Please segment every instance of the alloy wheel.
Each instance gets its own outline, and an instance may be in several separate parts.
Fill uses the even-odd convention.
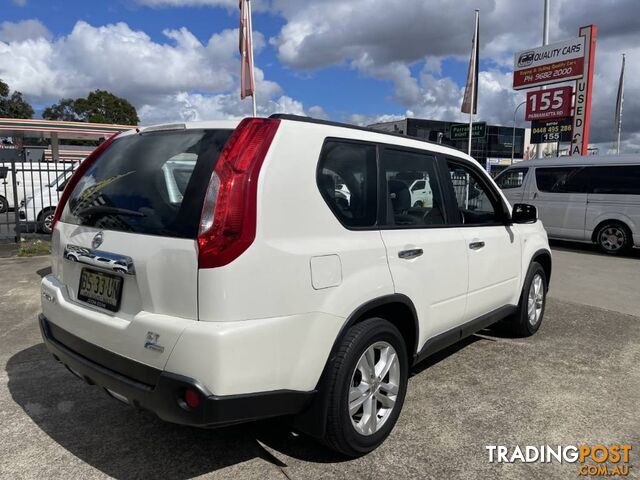
[[[625,235],[624,231],[620,228],[615,226],[611,226],[603,230],[600,234],[600,244],[605,250],[613,252],[618,251],[624,247],[625,241]]]
[[[351,378],[348,401],[349,414],[352,424],[358,433],[368,436],[378,432],[391,415],[396,403],[401,379],[400,372],[400,362],[396,351],[393,346],[386,342],[380,340],[367,348],[358,361]]]
[[[529,291],[528,298],[528,308],[527,310],[529,323],[534,326],[540,321],[544,304],[544,289],[542,277],[539,273],[536,273],[532,280]]]
[[[52,227],[54,215],[53,213],[47,213],[43,220],[43,231],[46,233],[52,233]]]

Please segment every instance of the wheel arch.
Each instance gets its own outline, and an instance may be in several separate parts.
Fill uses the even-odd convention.
[[[410,298],[405,295],[396,293],[375,298],[357,307],[347,318],[337,335],[325,364],[316,388],[316,394],[309,408],[296,417],[294,424],[296,428],[314,437],[322,437],[325,431],[327,414],[327,406],[322,392],[326,390],[327,374],[334,360],[341,341],[349,328],[369,318],[376,317],[383,318],[397,327],[406,342],[410,365],[417,354],[417,344],[419,337],[419,325],[415,307]]]
[[[354,325],[368,318],[379,317],[388,321],[398,329],[404,338],[408,353],[411,355],[415,355],[417,351],[419,334],[419,325],[416,310],[414,304],[408,296],[396,293],[376,298],[361,305],[353,312],[349,316],[340,331],[334,343],[332,350],[332,354],[348,329]]]
[[[41,217],[43,217],[45,213],[49,211],[53,211],[55,212],[56,207],[52,206],[47,206],[42,208],[41,208],[36,217],[37,221],[41,221]]]
[[[547,282],[547,290],[549,287],[552,270],[552,259],[550,251],[542,249],[535,252],[531,259],[531,263],[536,262],[540,264],[544,270]]]

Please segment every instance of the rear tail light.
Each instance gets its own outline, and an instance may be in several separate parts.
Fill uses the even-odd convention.
[[[260,169],[281,121],[274,119],[248,118],[242,121],[231,136],[219,158],[209,184],[202,211],[198,238],[199,256],[199,268],[212,268],[227,265],[242,254],[253,242],[256,232],[257,210],[257,185]]]
[[[70,195],[79,181],[90,167],[94,164],[97,159],[115,139],[120,132],[118,132],[107,139],[102,143],[83,161],[80,164],[68,181],[58,202],[52,223],[51,229],[54,230],[56,224],[59,220]]]

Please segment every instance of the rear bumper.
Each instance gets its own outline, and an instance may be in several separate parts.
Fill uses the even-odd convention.
[[[309,404],[315,393],[286,390],[237,395],[217,396],[213,394],[197,380],[157,369],[109,352],[77,337],[48,321],[44,315],[40,314],[38,320],[45,345],[55,358],[88,383],[104,388],[111,396],[124,396],[132,406],[151,411],[163,420],[174,423],[201,427],[220,426],[265,418],[299,413]],[[200,400],[199,407],[191,409],[181,400],[186,389],[192,389],[198,393]]]

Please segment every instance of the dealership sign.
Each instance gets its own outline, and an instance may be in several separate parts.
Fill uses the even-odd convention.
[[[573,119],[572,139],[570,149],[570,155],[588,155],[588,150],[591,109],[591,103],[593,88],[593,83],[597,29],[596,24],[580,27],[579,32],[580,38],[584,39],[585,47],[585,75],[576,82],[575,111]]]
[[[567,117],[571,117],[571,107],[573,90],[571,86],[563,86],[545,90],[539,90],[528,92],[527,95],[525,121],[541,120],[546,120]]]
[[[557,142],[570,142],[572,139],[572,125],[573,121],[571,117],[568,117],[551,121],[534,121],[532,122],[530,143],[535,144]]]
[[[585,37],[581,36],[576,38],[553,44],[517,52],[514,57],[513,89],[517,90],[582,78],[584,72],[585,54]]]
[[[452,140],[467,140],[469,135],[469,124],[455,124],[450,126],[449,138]],[[478,122],[473,124],[472,131],[472,138],[484,138],[486,135],[486,122]]]

